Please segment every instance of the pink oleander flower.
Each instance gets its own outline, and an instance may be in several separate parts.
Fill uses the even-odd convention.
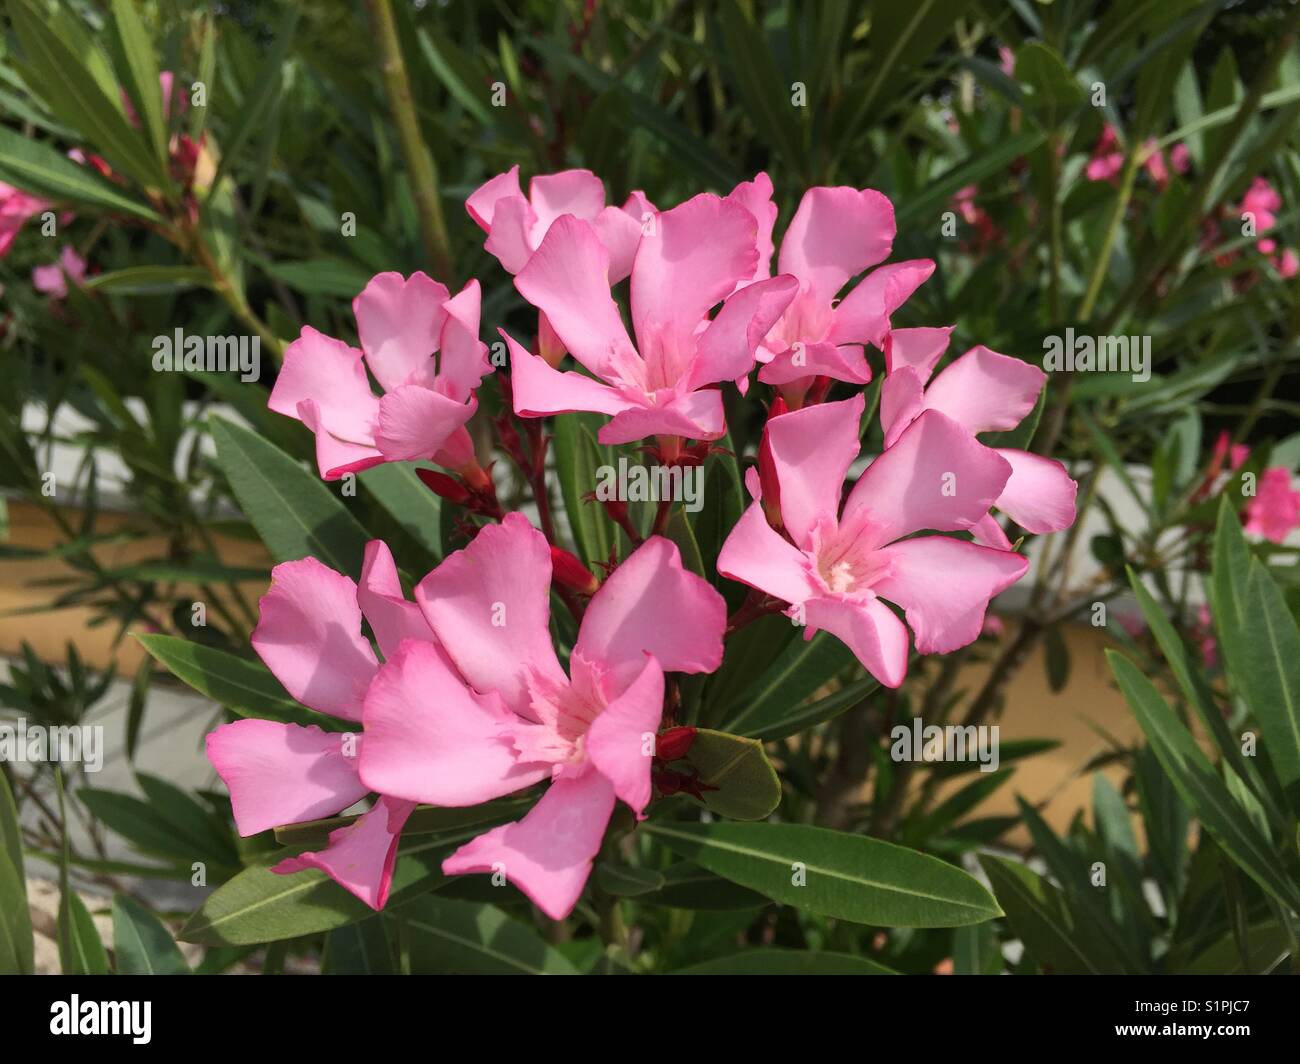
[[[1261,236],[1275,227],[1277,220],[1277,212],[1283,207],[1280,195],[1263,176],[1254,178],[1244,195],[1238,213],[1253,215],[1256,233]],[[1267,254],[1273,250],[1272,245],[1266,248],[1261,245],[1259,249]]]
[[[364,615],[386,660],[405,642],[422,640],[431,647],[433,636],[415,603],[405,601],[392,555],[382,540],[368,542],[359,584],[312,558],[279,564],[272,571],[272,586],[259,602],[260,618],[251,640],[254,650],[288,692],[304,706],[342,720],[360,724],[367,691],[380,666],[370,643],[361,632]],[[359,776],[357,751],[365,742],[360,734],[250,718],[220,726],[206,738],[207,756],[229,790],[236,826],[241,836],[341,813],[372,791]],[[321,869],[372,908],[382,908],[387,898],[400,831],[415,803],[384,795],[356,822],[332,832],[326,849],[283,860],[271,870],[285,875],[309,867]]]
[[[907,674],[908,629],[885,603],[902,606],[920,653],[946,653],[973,642],[980,634],[989,600],[1025,574],[1029,560],[1018,554],[940,535],[912,536],[919,531],[971,531],[1001,495],[1013,470],[1005,458],[977,441],[966,428],[937,410],[923,411],[863,473],[840,506],[845,477],[859,450],[859,425],[866,401],[859,395],[849,400],[821,404],[772,418],[767,425],[772,467],[779,485],[783,535],[774,529],[763,512],[761,480],[751,471],[746,480],[755,499],[725,541],[717,563],[718,572],[791,604],[787,614],[806,625],[805,640],[824,629],[849,646],[867,670],[888,687],[898,687]]]
[[[1300,271],[1300,257],[1295,249],[1285,248],[1274,258],[1274,266],[1280,278],[1286,280],[1295,277]]]
[[[1277,544],[1283,543],[1291,531],[1300,525],[1300,491],[1293,490],[1291,486],[1292,477],[1289,469],[1279,466],[1265,469],[1259,479],[1256,495],[1246,503],[1243,513],[1245,519],[1244,531],[1249,534],[1261,536]]]
[[[464,426],[478,406],[473,392],[489,369],[486,346],[478,338],[481,296],[478,281],[472,280],[453,297],[445,286],[418,271],[406,279],[394,272],[377,274],[353,301],[361,351],[307,326],[288,348],[268,403],[269,409],[301,421],[315,433],[318,470],[327,481],[388,461],[431,460],[456,470],[474,461],[473,447]],[[366,375],[367,366],[385,394],[376,397]]]
[[[1117,134],[1114,126],[1107,122],[1103,127],[1100,138],[1094,148],[1090,159],[1085,168],[1085,174],[1088,179],[1094,181],[1115,181],[1124,165],[1124,153],[1119,147]]]
[[[1185,174],[1190,170],[1191,162],[1190,151],[1185,143],[1179,142],[1170,149],[1170,163],[1176,173]]]
[[[19,231],[30,218],[51,208],[49,202],[0,181],[0,258],[8,253]]]
[[[606,206],[603,182],[589,170],[577,169],[536,176],[530,180],[528,197],[523,196],[519,181],[519,165],[481,185],[466,201],[466,209],[473,219],[488,235],[484,246],[510,274],[517,274],[541,245],[553,222],[566,214],[590,223],[609,255],[609,280],[612,285],[629,275],[643,227],[657,210],[640,190],[632,192],[621,208]]]
[[[735,200],[705,193],[656,216],[637,246],[630,277],[631,316],[637,342],[634,347],[610,291],[610,254],[592,225],[569,214],[558,218],[514,282],[520,293],[543,313],[566,350],[597,379],[578,372],[560,372],[504,335],[510,350],[514,411],[524,418],[591,410],[613,416],[597,433],[601,444],[627,443],[656,435],[708,441],[726,432],[722,396],[716,384],[744,377],[752,368],[757,347],[794,295],[798,283],[791,277],[775,277],[735,289],[754,278],[759,256],[757,223],[752,213]],[[720,302],[723,306],[710,321],[708,314]]]
[[[705,580],[683,569],[676,545],[653,536],[612,572],[589,601],[565,675],[553,648],[548,626],[552,560],[547,540],[519,513],[481,530],[469,546],[449,556],[419,584],[415,595],[438,642],[407,640],[379,671],[365,698],[359,774],[367,787],[405,800],[456,807],[476,805],[550,779],[549,789],[520,821],[494,828],[463,846],[442,863],[446,875],[500,871],[554,920],[569,915],[581,894],[618,798],[641,816],[651,796],[651,769],[664,700],[665,672],[707,673],[720,665],[726,617],[725,601]]]
[[[932,260],[911,260],[879,266],[837,302],[840,291],[849,280],[889,257],[896,231],[893,207],[886,197],[875,190],[838,186],[807,189],[782,239],[777,265],[778,274],[795,278],[799,289],[757,348],[760,382],[778,386],[789,404],[799,406],[813,380],[819,376],[861,385],[871,381],[871,371],[864,354],[864,344],[882,345],[892,315],[935,270]],[[738,186],[728,198],[746,207],[757,220],[760,256],[752,280],[762,283],[769,275],[773,251],[772,232],[777,213],[769,177],[761,172],[754,180]]]
[[[58,261],[52,264],[35,267],[32,273],[32,284],[36,290],[57,300],[65,299],[68,291],[67,284],[69,280],[79,286],[84,279],[86,272],[86,263],[71,245],[65,245],[61,251]]]
[[[895,445],[910,424],[928,410],[940,411],[972,434],[1013,429],[1031,412],[1047,378],[1040,368],[976,345],[930,380],[934,368],[947,346],[951,329],[938,328],[894,329],[886,343],[886,378],[881,390],[880,409],[885,448]],[[997,447],[996,452],[1010,467],[1010,475],[994,504],[1028,532],[1039,534],[1068,528],[1074,521],[1077,485],[1060,462],[1022,450]],[[977,542],[1007,550],[1012,544],[994,517],[987,513],[971,530]]]

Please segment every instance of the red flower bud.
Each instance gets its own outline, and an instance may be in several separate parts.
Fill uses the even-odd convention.
[[[762,506],[770,524],[779,531],[783,526],[780,508],[780,488],[774,460],[772,455],[767,425],[765,425],[760,445],[758,460],[759,477],[762,495]],[[779,394],[773,401],[769,410],[768,421],[789,411],[784,399]]]
[[[416,474],[423,483],[432,491],[439,496],[451,502],[461,505],[467,504],[471,498],[471,493],[463,483],[448,475],[434,470],[423,468],[416,468]]]
[[[553,569],[553,579],[564,586],[582,594],[591,595],[599,588],[599,581],[577,557],[562,548],[554,546],[550,547]]]
[[[656,757],[665,762],[676,761],[686,756],[694,742],[697,732],[696,727],[682,726],[668,729],[658,735],[656,739]]]

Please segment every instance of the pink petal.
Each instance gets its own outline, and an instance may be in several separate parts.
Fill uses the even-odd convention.
[[[880,398],[880,416],[885,448],[891,447],[902,433],[925,408],[924,388],[921,377],[915,367],[903,366],[889,373],[883,382]]]
[[[304,327],[298,339],[289,345],[268,401],[269,409],[286,416],[301,420],[301,404],[306,401],[314,403],[320,428],[341,440],[363,446],[373,446],[374,423],[378,413],[378,400],[373,393],[366,375],[361,352],[310,327]]]
[[[738,282],[753,277],[758,254],[755,244],[757,222],[745,207],[705,192],[672,209],[658,215],[652,232],[642,235],[631,274],[631,301],[634,330],[644,353],[651,342],[676,350],[690,350],[691,339],[710,309],[733,291]]]
[[[385,392],[394,390],[416,373],[429,367],[445,320],[444,305],[449,297],[448,288],[421,272],[415,272],[408,280],[395,271],[377,274],[353,301],[359,336],[370,369]]]
[[[693,440],[712,440],[720,438],[726,432],[725,415],[721,392],[715,389],[705,389],[681,395],[664,404],[644,407],[631,405],[616,415],[597,432],[598,443],[611,445],[632,442],[656,435],[671,435]]]
[[[794,277],[779,275],[749,285],[729,297],[699,337],[684,388],[694,390],[705,385],[739,378],[747,375],[753,367],[756,349],[783,314],[798,290],[798,283]]]
[[[990,599],[1023,576],[1028,567],[1028,559],[1016,553],[985,547],[944,536],[925,536],[882,547],[880,557],[888,566],[887,574],[872,586],[880,596],[903,607],[919,653],[948,653],[978,638]]]
[[[428,387],[417,384],[407,384],[387,393],[380,399],[375,438],[378,449],[388,461],[404,461],[430,458],[444,446],[453,432],[463,426],[477,409],[477,401],[473,398],[467,403],[460,402]]]
[[[581,895],[602,841],[615,800],[613,786],[601,773],[593,770],[575,778],[559,778],[521,821],[496,828],[467,843],[444,861],[442,868],[445,875],[500,871],[548,916],[557,921],[570,915]]]
[[[885,358],[886,371],[889,375],[904,367],[911,367],[916,371],[923,384],[928,381],[935,367],[947,348],[953,327],[940,328],[922,327],[891,330],[885,338],[883,350]]]
[[[996,353],[981,345],[973,348],[951,363],[929,384],[925,394],[925,407],[945,414],[973,433],[1013,429],[1031,411],[1046,380],[1046,374],[1037,366]]]
[[[897,688],[906,676],[908,653],[908,637],[906,627],[880,600],[873,597],[856,600],[824,597],[807,600],[802,607],[806,624],[805,639],[810,639],[818,630],[826,630],[846,644],[870,674],[887,687]]]
[[[1293,529],[1300,525],[1300,492],[1292,490],[1290,469],[1280,466],[1266,468],[1259,479],[1256,496],[1247,502],[1244,513],[1245,520],[1244,529],[1248,534],[1262,536],[1274,543],[1282,544]]]
[[[359,606],[370,626],[385,658],[390,657],[404,639],[417,639],[432,642],[434,637],[417,604],[405,599],[391,551],[383,541],[378,539],[367,542],[356,598]]]
[[[33,267],[31,279],[34,290],[57,299],[64,299],[68,293],[64,271],[58,263]]]
[[[880,546],[921,530],[955,531],[973,528],[1000,495],[1010,475],[1010,465],[993,450],[981,444],[955,421],[936,411],[925,411],[907,427],[896,443],[873,461],[850,492],[841,523],[862,522],[869,545]],[[786,486],[782,480],[782,505]]]
[[[822,375],[838,380],[862,385],[870,382],[872,375],[861,345],[839,345],[823,342],[801,343],[777,354],[759,370],[759,380],[764,383],[782,385]]]
[[[365,733],[359,760],[360,777],[370,789],[410,800],[448,807],[470,806],[509,794],[551,776],[549,764],[522,764],[511,738],[519,718],[506,708],[497,694],[480,695],[471,690],[441,649],[428,642],[407,641],[379,671],[366,696],[364,719]]]
[[[589,223],[563,216],[552,225],[541,245],[515,279],[515,285],[524,298],[544,312],[566,349],[592,373],[609,380],[618,366],[638,357],[629,339],[618,308],[610,295],[607,275],[609,256]]]
[[[479,340],[481,301],[481,290],[477,280],[472,280],[444,305],[446,316],[440,335],[437,379],[437,389],[458,402],[466,402],[492,368],[487,358],[487,345]]]
[[[639,819],[644,819],[644,810],[651,797],[651,770],[655,746],[654,738],[662,718],[665,686],[663,669],[653,658],[643,659],[641,671],[618,697],[604,708],[592,723],[585,737],[585,747],[592,764],[613,786],[616,796],[632,808]]]
[[[468,546],[451,554],[417,586],[415,596],[438,639],[465,678],[480,693],[498,692],[509,708],[532,720],[528,682],[531,671],[562,687],[568,683],[555,655],[549,630],[549,602],[552,571],[550,548],[544,536],[520,513],[507,514],[500,525],[483,527]]]
[[[1011,475],[995,505],[1028,531],[1038,534],[1063,530],[1073,524],[1076,516],[1075,501],[1078,485],[1068,474],[1063,464],[1058,461],[1021,450],[998,448],[997,453],[1011,465]]]
[[[820,304],[829,304],[850,278],[889,257],[896,230],[893,207],[885,196],[874,190],[838,186],[807,189],[782,241],[779,259],[779,271],[796,275]]]
[[[838,512],[845,476],[859,452],[859,427],[865,404],[864,396],[860,394],[848,400],[820,404],[772,418],[767,422],[768,437],[780,487],[780,502],[782,519],[795,544],[806,551],[811,548],[813,529],[822,518],[834,520]]]
[[[551,174],[539,175],[530,180],[529,200],[538,220],[538,239],[543,238],[547,229],[558,217],[568,214],[589,222],[594,221],[605,206],[605,191],[602,181],[588,169],[572,169]]]
[[[527,263],[535,248],[531,238],[536,226],[536,217],[527,200],[521,197],[503,197],[495,205],[492,227],[484,246],[487,251],[497,258],[503,269],[512,274],[518,273]]]
[[[803,554],[770,526],[760,503],[756,502],[749,506],[728,535],[718,556],[717,569],[723,576],[739,581],[790,603],[801,603],[813,593],[814,586],[807,576],[807,563]]]
[[[1001,550],[1008,550],[1012,549],[1012,543],[994,515],[990,513],[986,515],[970,529],[974,540],[977,544]]]
[[[614,570],[591,599],[580,628],[574,652],[614,673],[616,684],[623,685],[643,668],[646,653],[654,655],[664,671],[703,673],[715,671],[722,659],[722,637],[726,624],[726,605],[721,595],[703,578],[683,568],[677,545],[660,536],[651,536]]]
[[[756,242],[758,257],[752,277],[747,279],[755,281],[768,278],[771,272],[771,262],[774,252],[773,231],[778,212],[777,205],[772,201],[773,187],[770,177],[764,172],[759,172],[752,181],[739,183],[727,197],[728,201],[737,202],[753,215],[757,224]]]
[[[880,266],[860,281],[836,307],[833,313],[830,329],[824,339],[833,343],[870,343],[880,349],[891,328],[890,317],[934,271],[935,265],[932,260],[910,260]]]
[[[524,417],[541,417],[553,414],[590,411],[613,415],[635,406],[611,387],[581,373],[555,370],[541,358],[524,349],[501,329],[500,335],[506,340],[510,359],[512,394],[515,413]]]
[[[642,233],[643,222],[640,213],[624,207],[607,206],[597,215],[592,224],[597,235],[609,256],[608,278],[611,285],[618,283],[630,274],[635,255]],[[628,204],[635,207],[634,201],[630,196]]]
[[[369,790],[358,777],[356,757],[345,754],[345,741],[356,742],[356,733],[326,732],[319,728],[248,718],[220,726],[206,737],[206,755],[230,792],[234,819],[241,836],[253,835],[280,825],[302,822],[337,814],[363,797]]]
[[[375,447],[366,444],[349,442],[334,436],[324,427],[319,406],[314,400],[304,400],[298,404],[298,418],[315,436],[315,453],[320,475],[326,480],[336,480],[348,472],[356,472],[383,463],[385,459]]]
[[[496,204],[502,199],[512,197],[523,198],[521,187],[519,181],[519,166],[515,165],[509,170],[488,180],[468,197],[465,204],[467,211],[477,224],[486,232],[490,232],[493,222]]]
[[[367,640],[361,634],[362,613],[357,603],[357,587],[354,581],[310,557],[274,566],[271,587],[259,601],[260,619],[250,639],[254,650],[291,695],[305,706],[345,719],[359,721],[364,693],[379,664]]]
[[[270,870],[278,874],[290,874],[312,868],[322,870],[343,887],[373,909],[381,910],[387,902],[401,832],[416,803],[382,797],[372,808],[351,824],[331,831],[327,848],[284,859]]]

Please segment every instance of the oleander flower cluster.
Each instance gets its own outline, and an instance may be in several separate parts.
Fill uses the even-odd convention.
[[[501,332],[509,366],[488,358],[477,279],[456,290],[424,274],[378,274],[353,301],[358,346],[307,327],[287,351],[269,405],[314,433],[319,474],[328,481],[386,462],[426,462],[419,475],[433,491],[464,507],[474,526],[467,544],[412,580],[409,598],[389,547],[370,541],[357,581],[310,557],[277,565],[251,641],[255,651],[297,702],[322,716],[320,726],[245,719],[216,728],[206,744],[243,836],[341,813],[369,798],[367,811],[334,830],[323,848],[284,859],[275,872],[319,868],[376,910],[386,903],[403,826],[416,806],[471,807],[518,793],[541,794],[520,818],[488,828],[444,859],[445,874],[500,873],[555,920],[575,909],[619,804],[639,821],[667,786],[665,734],[681,747],[674,706],[681,677],[717,671],[733,633],[758,616],[782,613],[810,639],[820,631],[844,643],[870,675],[890,689],[903,684],[913,654],[946,654],[979,638],[990,600],[1026,574],[1023,535],[1059,531],[1074,522],[1075,483],[1056,459],[985,443],[981,434],[1015,429],[1036,408],[1046,377],[1035,365],[977,344],[949,358],[954,329],[939,324],[895,328],[894,317],[935,269],[931,260],[894,260],[895,209],[879,191],[812,187],[780,230],[772,182],[762,173],[723,196],[704,192],[673,207],[656,206],[640,191],[614,206],[594,173],[578,170],[535,177],[523,193],[517,167],[478,188],[465,206],[537,322],[533,337]],[[630,547],[591,569],[567,550],[541,496],[533,519],[498,503],[490,456],[476,448],[468,428],[490,373],[506,402],[496,444],[546,490],[544,419],[598,414],[601,445],[636,444],[666,466],[702,464],[726,434],[729,408],[766,411],[758,453],[741,458],[750,502],[725,537],[715,568],[745,603],[731,612],[715,581],[688,566],[661,513],[647,529],[612,508]],[[577,637],[557,645],[553,603]],[[884,439],[878,454],[863,453],[863,440]]]

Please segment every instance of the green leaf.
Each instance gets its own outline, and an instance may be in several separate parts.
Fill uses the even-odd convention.
[[[109,972],[108,958],[90,914],[80,896],[65,884],[63,889],[58,913],[57,938],[62,973],[66,975],[103,975]]]
[[[352,298],[364,289],[370,278],[370,272],[357,264],[335,257],[325,256],[306,260],[266,263],[263,268],[269,276],[307,294]]]
[[[1233,739],[1202,671],[1192,660],[1185,644],[1164,612],[1136,574],[1129,568],[1128,573],[1130,586],[1146,621],[1187,700],[1221,753],[1244,778],[1252,778],[1240,752],[1240,747]]]
[[[897,225],[913,224],[942,210],[956,192],[967,185],[976,184],[993,175],[1005,172],[1010,163],[1017,158],[1027,155],[1037,148],[1046,137],[1042,130],[1031,130],[999,140],[995,145],[974,153],[968,158],[945,171],[896,209]]]
[[[664,886],[654,893],[638,896],[638,903],[659,905],[690,910],[715,911],[732,911],[762,908],[771,904],[770,899],[708,871],[690,862],[677,862],[663,871]]]
[[[114,95],[117,85],[102,85],[90,68],[90,63],[103,56],[78,55],[73,46],[78,42],[65,40],[27,0],[12,0],[9,9],[29,72],[28,84],[39,85],[43,97],[61,121],[82,133],[94,148],[98,148],[115,168],[133,178],[144,187],[163,187],[169,182],[162,161],[153,157],[144,139],[129,123],[120,101]]]
[[[492,113],[485,99],[486,72],[479,67],[474,58],[462,51],[444,34],[420,28],[416,35],[420,49],[430,67],[452,97],[482,125],[495,125]]]
[[[960,927],[954,930],[953,949],[954,975],[999,975],[1003,969],[1003,959],[994,922],[990,922]]]
[[[1263,726],[1264,738],[1270,761],[1295,812],[1300,815],[1300,631],[1280,590],[1263,564],[1256,559],[1251,565],[1250,586],[1250,613],[1257,620],[1245,643],[1253,648],[1246,683],[1241,685],[1247,690],[1250,709]]]
[[[222,848],[207,839],[212,830],[205,826],[203,836],[195,839],[171,817],[185,817],[185,812],[161,808],[152,802],[119,792],[83,787],[77,791],[77,798],[97,819],[140,851],[177,862],[206,861],[224,870],[238,868],[238,858],[230,849],[228,840]]]
[[[1015,78],[1026,90],[1026,109],[1048,128],[1055,127],[1067,113],[1081,104],[1085,95],[1084,90],[1065,65],[1060,56],[1049,46],[1040,42],[1032,42],[1020,48],[1016,55]]]
[[[76,164],[46,144],[29,139],[6,127],[0,127],[0,179],[30,192],[47,196],[56,201],[63,201],[124,213],[151,222],[161,220],[154,211],[126,195],[116,186],[102,178],[92,169]]]
[[[16,809],[5,772],[0,771],[0,974],[32,974],[34,970],[34,940],[26,893],[21,833]]]
[[[253,432],[219,417],[209,421],[217,450],[217,460],[244,511],[277,561],[297,560],[309,556],[338,571],[355,578],[359,576],[368,535],[351,513],[322,482],[283,452]]]
[[[656,870],[607,861],[603,861],[596,866],[595,870],[597,885],[608,894],[624,897],[634,897],[658,891],[664,887],[666,882],[664,876]]]
[[[597,489],[597,469],[611,461],[610,453],[597,443],[594,434],[602,419],[586,414],[571,414],[555,418],[553,443],[556,467],[565,509],[579,556],[590,565],[608,562],[618,532],[599,501],[585,501],[584,496]]]
[[[168,930],[155,915],[128,896],[119,893],[113,898],[112,914],[114,933],[114,950],[118,974],[137,975],[165,975],[190,974],[190,970]]]
[[[159,169],[166,174],[169,164],[168,140],[158,67],[154,55],[154,47],[141,22],[133,0],[112,0],[114,22],[129,75],[127,90],[150,138]]]
[[[1107,651],[1108,660],[1121,688],[1166,773],[1198,819],[1241,869],[1280,902],[1300,911],[1300,891],[1279,868],[1274,847],[1250,823],[1245,811],[1234,801],[1213,766],[1149,680],[1126,657],[1112,650]]]
[[[798,174],[807,174],[807,155],[796,116],[797,110],[791,103],[789,83],[778,67],[762,31],[748,20],[734,0],[722,0],[718,7],[722,40],[733,82],[745,113],[753,123],[758,139],[783,157],[786,167]]]
[[[210,287],[211,279],[207,271],[199,267],[143,265],[129,267],[100,274],[86,279],[82,286],[87,289],[122,295],[148,295],[172,293],[200,287]]]
[[[700,782],[713,789],[703,790],[703,804],[714,813],[735,820],[762,820],[775,810],[781,799],[781,782],[759,741],[708,729],[698,729],[685,760],[696,769]]]
[[[344,723],[307,710],[294,701],[265,666],[260,663],[178,637],[156,634],[137,634],[136,638],[150,655],[187,685],[241,716],[318,726],[330,730],[346,730]]]
[[[677,823],[651,822],[642,828],[679,855],[770,898],[806,911],[870,925],[893,927],[946,927],[977,923],[1002,914],[994,900],[975,878],[940,860],[876,839],[800,824]]]
[[[210,895],[182,928],[179,937],[182,941],[221,946],[252,945],[326,931],[354,923],[374,914],[374,910],[315,868],[283,876],[271,872],[270,866],[297,851],[281,851],[240,872]],[[388,907],[393,908],[444,883],[440,867],[442,859],[462,843],[480,832],[473,828],[454,836],[431,836],[401,847],[393,876]]]
[[[1119,974],[1118,970],[1104,968],[1090,953],[1090,929],[1079,922],[1079,914],[1069,906],[1061,891],[1021,863],[987,854],[981,856],[981,863],[990,880],[995,895],[1016,935],[1024,944],[1028,956],[1037,964],[1056,974]]]
[[[820,631],[812,640],[800,640],[792,644],[747,688],[726,707],[720,729],[747,737],[767,737],[770,731],[780,731],[790,715],[792,708],[814,693],[854,660],[852,653],[841,641]]]
[[[763,948],[714,959],[669,973],[676,975],[897,975],[896,971],[865,958],[843,953],[786,949]]]
[[[414,539],[430,553],[432,562],[441,558],[440,516],[441,499],[421,482],[410,463],[387,462],[358,473],[359,482],[375,496],[379,503]]]
[[[222,141],[221,159],[213,178],[209,200],[216,195],[230,162],[239,157],[244,144],[271,110],[272,105],[283,89],[283,67],[293,43],[300,9],[297,4],[284,5],[282,17],[271,38],[272,42],[253,84],[240,103],[237,120],[226,133]]]
[[[411,970],[414,975],[435,973],[561,975],[577,974],[577,970],[561,953],[546,943],[531,929],[511,918],[496,906],[459,901],[430,895],[413,902],[401,912],[400,917],[410,937]]]
[[[398,971],[384,916],[377,914],[366,919],[328,932],[322,963],[322,975],[398,975]]]

